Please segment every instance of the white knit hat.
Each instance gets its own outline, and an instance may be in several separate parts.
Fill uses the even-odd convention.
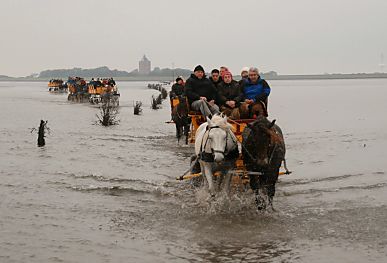
[[[248,72],[249,71],[249,67],[244,67],[241,69],[241,73],[244,72]]]

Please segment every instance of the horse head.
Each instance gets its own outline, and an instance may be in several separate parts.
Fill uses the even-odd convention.
[[[178,96],[179,104],[177,105],[177,109],[180,115],[183,116],[187,116],[188,114],[188,109],[187,100],[185,96]]]
[[[225,169],[230,169],[230,163],[234,163],[233,161],[229,162],[227,161],[233,159],[235,152],[239,155],[237,140],[231,129],[232,125],[228,123],[227,116],[221,116],[216,114],[211,119],[207,118],[207,122],[200,125],[195,135],[195,152],[199,159],[202,173],[207,180],[209,189],[212,195],[214,195],[215,189],[213,178],[213,171],[218,165],[213,165],[214,162],[218,164],[226,159],[226,161],[220,165]],[[228,186],[231,178],[227,172],[225,181]],[[224,172],[227,170],[221,170]]]
[[[260,167],[266,167],[270,164],[270,160],[273,150],[273,146],[279,138],[276,134],[276,132],[272,129],[275,124],[276,119],[270,122],[265,116],[259,115],[254,122],[247,124],[251,131],[250,136],[252,136],[252,140],[254,143],[255,154],[252,156],[254,163]]]
[[[250,113],[251,117],[255,117],[262,116],[268,117],[268,115],[266,105],[265,103],[259,100],[258,101],[251,105]]]
[[[231,138],[233,142],[237,141],[233,139],[233,135],[234,136],[230,130],[231,126],[227,121],[227,116],[214,115],[211,120],[207,117],[207,124],[208,137],[207,142],[214,157],[214,162],[220,162],[224,160],[225,154],[229,151],[232,146],[236,147],[229,142]]]

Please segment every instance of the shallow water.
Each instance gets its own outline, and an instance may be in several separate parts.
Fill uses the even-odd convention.
[[[95,124],[98,108],[87,104],[74,104],[67,102],[66,96],[47,93],[46,83],[0,82],[0,262],[262,262],[385,262],[387,255],[387,185],[386,170],[387,125],[386,116],[387,80],[314,80],[310,81],[270,81],[272,88],[269,107],[270,117],[275,118],[284,131],[287,148],[287,163],[294,174],[280,177],[275,198],[276,212],[259,213],[255,211],[252,193],[235,193],[230,200],[221,195],[209,202],[206,190],[196,188],[187,182],[178,182],[173,180],[188,168],[192,147],[178,146],[174,137],[174,126],[165,123],[169,118],[169,104],[165,101],[162,109],[155,111],[150,109],[150,98],[156,91],[147,89],[144,82],[118,82],[121,91],[119,125],[106,128]],[[47,120],[52,133],[46,138],[46,147],[36,147],[37,135],[29,130],[38,126],[40,119]],[[136,99],[143,102],[143,116],[133,116],[133,103]]]

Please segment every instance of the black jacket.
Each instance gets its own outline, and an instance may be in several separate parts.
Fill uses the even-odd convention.
[[[232,100],[237,102],[237,105],[239,102],[238,98],[241,94],[241,90],[239,86],[237,81],[233,80],[231,82],[227,84],[228,83],[222,82],[218,87],[218,102],[217,100],[218,105],[225,105],[226,101],[228,101]]]
[[[209,77],[210,80],[217,89],[219,85],[219,84],[223,82],[221,78],[219,77],[218,81],[216,82],[211,78],[213,77]]]
[[[177,83],[173,84],[173,85],[171,89],[170,96],[171,98],[185,94],[184,93],[184,86]]]
[[[191,75],[187,80],[185,84],[185,93],[188,98],[189,103],[191,104],[192,102],[200,99],[200,97],[206,97],[208,102],[209,101],[213,100],[217,101],[217,92],[215,87],[209,79],[204,76],[202,79],[198,79],[194,74],[191,74]]]

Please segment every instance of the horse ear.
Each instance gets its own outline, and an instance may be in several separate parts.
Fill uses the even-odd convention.
[[[270,124],[268,128],[270,129],[275,125],[276,119],[274,119]]]
[[[223,117],[223,120],[226,124],[227,122],[227,115],[223,114],[225,115],[221,117]]]
[[[211,120],[207,115],[206,118],[207,120],[208,126],[212,126],[212,124]]]

